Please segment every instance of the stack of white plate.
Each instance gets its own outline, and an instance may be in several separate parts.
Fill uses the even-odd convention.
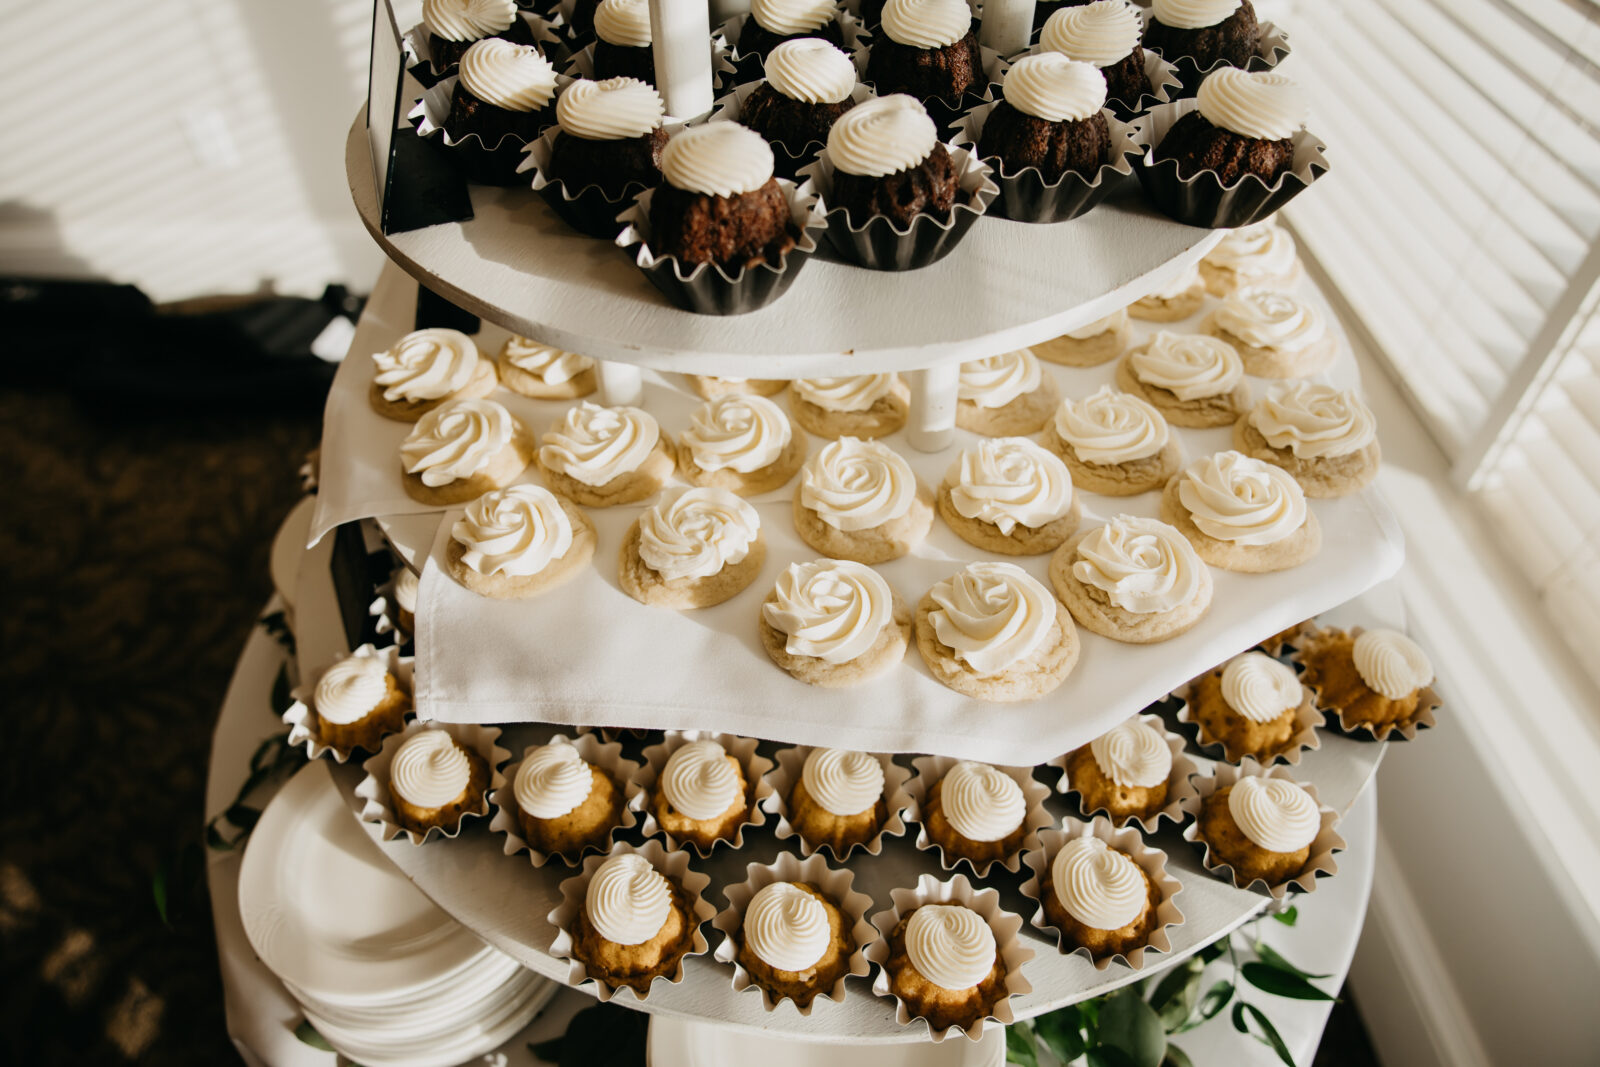
[[[303,1008],[308,1021],[344,1056],[367,1067],[449,1067],[499,1047],[526,1026],[559,987],[489,946],[433,904],[387,861],[346,807],[322,761],[314,761],[295,776],[268,806],[251,836],[241,868],[239,903],[244,929],[256,952]]]

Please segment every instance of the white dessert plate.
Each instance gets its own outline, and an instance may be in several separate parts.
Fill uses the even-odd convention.
[[[475,1003],[450,1015],[412,1023],[350,1025],[322,1015],[311,1005],[305,1005],[308,1016],[313,1018],[319,1030],[335,1044],[360,1044],[365,1050],[410,1053],[418,1049],[430,1049],[437,1045],[454,1044],[470,1033],[479,1033],[517,1010],[531,995],[535,984],[546,980],[531,972],[525,972],[525,976],[515,977],[483,996]]]
[[[410,1025],[434,1025],[439,1021],[456,1017],[515,978],[520,965],[509,957],[495,953],[466,976],[435,984],[420,993],[381,1003],[351,1005],[318,998],[290,984],[285,985],[297,1000],[315,1008],[320,1014],[346,1026],[382,1026],[398,1022]]]
[[[508,1010],[495,1019],[475,1021],[457,1031],[418,1042],[406,1048],[373,1048],[359,1043],[342,1049],[347,1057],[367,1067],[453,1067],[497,1048],[528,1025],[560,987],[557,983],[544,980],[534,985],[529,996],[513,1003]]]

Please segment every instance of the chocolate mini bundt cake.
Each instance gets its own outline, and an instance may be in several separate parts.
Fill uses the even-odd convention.
[[[856,86],[856,70],[848,55],[819,38],[804,38],[779,44],[766,58],[766,79],[744,100],[738,120],[772,142],[782,145],[791,156],[798,156],[809,143],[825,144],[834,121],[853,106],[852,93]]]
[[[1004,174],[1014,174],[1028,167],[1037,167],[1047,182],[1054,183],[1070,170],[1090,180],[1109,156],[1110,131],[1102,110],[1106,94],[1105,79],[1097,68],[1050,51],[1022,58],[1006,73],[1002,100],[987,117],[978,143],[979,158],[999,157]]]
[[[846,210],[851,225],[863,228],[874,216],[885,216],[899,229],[904,229],[921,214],[947,219],[959,193],[959,173],[946,147],[938,142],[936,126],[919,101],[909,95],[895,94],[865,100],[838,119],[829,133],[827,155],[833,166],[828,205]]]
[[[772,148],[755,132],[732,122],[717,122],[681,130],[668,141],[662,160],[664,181],[654,194],[650,205],[651,247],[656,254],[674,256],[686,264],[709,263],[734,271],[766,262],[776,265],[797,242],[785,193],[774,178]]]
[[[1176,121],[1154,150],[1155,162],[1171,159],[1177,162],[1179,177],[1187,180],[1207,171],[1214,171],[1222,185],[1230,186],[1251,174],[1269,186],[1294,167],[1294,135],[1303,127],[1307,109],[1303,92],[1285,76],[1268,72],[1251,74],[1234,67],[1222,67],[1206,77],[1196,96],[1196,108]]]
[[[1206,3],[1197,3],[1193,0],[1155,0],[1142,43],[1172,63],[1187,56],[1202,72],[1219,62],[1244,69],[1256,53],[1259,30],[1256,14],[1250,0],[1212,0]]]
[[[737,47],[740,54],[766,56],[779,44],[791,40],[813,38],[824,40],[838,48],[844,47],[843,30],[837,18],[838,9],[833,0],[750,0],[749,13],[739,33]]]
[[[1135,9],[1123,0],[1099,0],[1091,3],[1069,7],[1061,3],[1040,33],[1040,47],[1096,66],[1106,78],[1107,97],[1132,108],[1152,87],[1145,69],[1145,55],[1140,43],[1143,25]]]
[[[555,111],[560,129],[553,141],[548,174],[575,191],[589,185],[597,185],[608,198],[617,199],[631,182],[653,187],[660,182],[663,153],[668,137],[660,122],[665,108],[658,93],[649,85],[637,80],[616,78],[600,82],[581,79],[572,83],[557,97]]]
[[[964,0],[886,0],[881,28],[873,43],[865,75],[881,96],[904,91],[923,100],[938,98],[953,101],[966,92],[981,93],[986,85],[982,59],[970,12]]]

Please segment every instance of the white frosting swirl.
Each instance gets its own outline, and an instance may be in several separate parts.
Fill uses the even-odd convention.
[[[909,961],[917,973],[941,988],[957,990],[975,987],[983,981],[994,967],[997,955],[994,934],[983,918],[969,908],[955,904],[944,905],[926,904],[917,908],[908,921],[904,935],[905,947]]]
[[[897,381],[897,374],[887,373],[837,377],[799,379],[792,382],[791,387],[800,398],[825,410],[839,412],[856,412],[867,411],[881,398],[890,395]]]
[[[644,856],[636,853],[622,853],[606,859],[596,870],[585,892],[585,911],[591,925],[601,937],[612,943],[626,945],[641,944],[655,937],[665,924],[671,912],[673,892],[671,884]]]
[[[1250,421],[1274,448],[1288,448],[1298,458],[1337,457],[1366,448],[1375,438],[1375,418],[1370,410],[1353,391],[1340,391],[1330,386],[1298,381],[1276,386],[1250,414]]]
[[[1267,140],[1284,140],[1292,137],[1305,125],[1308,109],[1307,99],[1303,91],[1285,75],[1269,71],[1249,72],[1230,66],[1219,68],[1204,79],[1196,95],[1198,112],[1211,124],[1247,138]]]
[[[793,883],[775,882],[764,887],[751,898],[746,908],[742,928],[745,946],[769,966],[781,971],[804,972],[814,967],[821,959],[831,942],[830,926],[826,910],[817,898]]]
[[[1171,749],[1162,733],[1135,717],[1128,720],[1090,742],[1091,756],[1102,774],[1116,784],[1136,788],[1151,788],[1166,782],[1171,774],[1173,760]]]
[[[400,609],[409,612],[415,613],[419,581],[418,575],[407,567],[400,570],[394,581],[394,598]]]
[[[1184,29],[1195,29],[1217,25],[1230,16],[1240,5],[1240,0],[1153,0],[1152,13],[1156,20],[1169,27]]]
[[[467,505],[464,516],[452,526],[451,537],[463,546],[462,564],[480,574],[525,577],[539,573],[554,560],[563,557],[571,547],[574,534],[568,517],[557,498],[544,488],[530,485],[517,485],[487,493]]]
[[[506,110],[525,113],[539,110],[549,104],[556,92],[556,72],[537,47],[491,37],[480,40],[468,47],[460,61],[459,73],[461,84],[477,99]]]
[[[809,796],[825,810],[838,816],[854,816],[873,809],[884,791],[885,777],[879,757],[863,752],[829,748],[816,748],[809,753],[803,766],[801,779]]]
[[[571,408],[543,437],[538,456],[543,466],[590,486],[602,486],[620,476],[637,470],[655,449],[659,439],[659,428],[655,418],[641,409],[632,407],[602,407],[587,401]]]
[[[437,487],[470,477],[486,467],[510,443],[516,428],[515,420],[502,405],[486,399],[466,399],[449,402],[425,414],[403,441],[400,450],[405,472],[419,476],[425,486]]]
[[[978,842],[1000,841],[1022,825],[1027,809],[1027,802],[1022,788],[1010,775],[991,765],[969,761],[959,761],[945,774],[940,787],[940,806],[947,820],[962,837]]]
[[[1143,31],[1143,24],[1135,8],[1124,0],[1099,0],[1085,5],[1062,8],[1050,16],[1041,31],[1040,44],[1046,49],[1101,68],[1114,65],[1127,57],[1140,42]]]
[[[472,339],[459,331],[442,328],[429,328],[406,334],[390,350],[372,354],[376,368],[375,381],[382,389],[386,401],[418,401],[436,399],[450,395],[466,386],[478,368],[479,352]]]
[[[1040,362],[1029,349],[1020,349],[976,360],[962,362],[959,370],[958,397],[986,409],[1000,408],[1019,397],[1032,392],[1040,387],[1043,374]]]
[[[1087,463],[1111,465],[1142,459],[1159,454],[1169,441],[1169,427],[1159,411],[1142,398],[1117,391],[1108,384],[1081,401],[1063,400],[1054,417],[1054,427],[1059,437],[1072,446],[1078,458]]]
[[[840,172],[867,177],[882,177],[915,167],[928,157],[938,142],[936,126],[920,101],[906,94],[891,94],[861,101],[838,118],[830,129],[827,144],[827,153],[834,167]]]
[[[572,744],[561,742],[538,747],[523,760],[514,779],[513,792],[518,806],[530,816],[543,819],[559,818],[573,811],[587,800],[594,786],[590,765],[584,761]]]
[[[513,366],[537,377],[547,385],[558,385],[572,380],[595,366],[595,361],[588,357],[564,351],[527,338],[511,336],[502,348],[502,356]]]
[[[1119,515],[1079,540],[1071,573],[1079,581],[1102,591],[1113,605],[1136,614],[1153,614],[1169,611],[1192,602],[1198,594],[1206,568],[1187,539],[1176,528],[1152,518]]]
[[[787,417],[770,399],[750,394],[726,394],[701,404],[692,415],[690,427],[681,435],[696,465],[707,472],[726,469],[741,473],[752,473],[775,463],[790,443],[792,431]]]
[[[1244,376],[1243,362],[1234,347],[1219,339],[1206,335],[1157,331],[1145,348],[1135,352],[1129,358],[1130,369],[1140,382],[1167,390],[1183,402],[1228,394],[1238,387]]]
[[[800,500],[802,505],[814,511],[822,521],[838,530],[849,532],[875,528],[907,513],[916,497],[917,485],[915,475],[906,460],[882,442],[842,437],[825,445],[801,471]]]
[[[415,807],[428,809],[444,807],[459,798],[470,783],[471,769],[468,755],[444,729],[423,729],[404,741],[395,752],[390,767],[390,788],[396,796]]]
[[[971,31],[972,11],[966,0],[886,0],[880,17],[882,31],[890,40],[899,44],[924,49],[943,48],[960,40]]]
[[[1320,830],[1321,816],[1316,803],[1301,786],[1287,779],[1246,775],[1233,785],[1228,797],[1229,814],[1247,838],[1257,846],[1270,852],[1292,853],[1311,844]]]
[[[1307,505],[1301,486],[1284,470],[1230,450],[1197,460],[1186,469],[1179,484],[1179,499],[1202,532],[1216,539],[1249,546],[1270,545],[1291,535],[1307,522]]]
[[[1221,678],[1221,693],[1226,704],[1245,718],[1258,723],[1270,722],[1301,704],[1303,697],[1302,686],[1292,668],[1260,652],[1248,652],[1234,658],[1225,665]]]
[[[356,722],[372,712],[386,698],[388,672],[382,660],[372,656],[350,656],[334,664],[323,673],[313,691],[313,705],[319,717],[329,722],[342,725]]]
[[[928,615],[940,642],[954,650],[955,657],[980,676],[997,674],[1034,653],[1048,637],[1056,619],[1056,603],[1051,592],[1015,564],[981,561],[971,563],[950,578],[936,584],[929,593],[936,607]]]
[[[1002,92],[1006,102],[1022,113],[1052,122],[1079,121],[1099,113],[1105,104],[1107,89],[1105,77],[1097,66],[1074,60],[1058,52],[1050,51],[1027,56],[1018,60],[1004,75]]]
[[[816,30],[834,19],[837,11],[834,0],[751,0],[749,7],[751,16],[763,28],[775,34],[792,35],[805,33]]]
[[[1363,682],[1374,691],[1392,700],[1403,699],[1432,682],[1434,674],[1432,664],[1424,651],[1406,635],[1391,629],[1364,630],[1355,640],[1353,651],[1354,665]]]
[[[763,604],[763,615],[770,626],[786,635],[786,651],[792,655],[816,658],[835,665],[852,661],[871,649],[893,617],[893,595],[887,582],[869,566],[846,560],[818,560],[810,562],[790,564],[776,582],[776,599]]]
[[[744,561],[761,528],[757,510],[734,493],[717,487],[691,488],[642,512],[640,519],[639,557],[665,580],[703,578],[718,574],[724,566]]]
[[[1151,300],[1174,300],[1203,285],[1203,281],[1200,275],[1198,261],[1188,265],[1161,286],[1150,290],[1144,299]]]
[[[666,180],[678,189],[710,195],[729,197],[759,190],[773,175],[774,155],[768,142],[752,130],[733,122],[715,122],[680,130],[671,137],[662,152],[662,172]]]
[[[1148,896],[1144,877],[1131,857],[1096,837],[1085,836],[1068,840],[1056,854],[1051,866],[1053,889],[1060,904],[1074,919],[1088,927],[1100,930],[1117,930],[1134,922],[1142,915]]]
[[[1025,437],[987,438],[962,451],[947,475],[951,504],[962,516],[995,525],[1002,535],[1010,535],[1018,525],[1036,529],[1068,514],[1074,494],[1070,472],[1058,456]]]
[[[818,38],[801,38],[782,42],[770,51],[765,61],[765,78],[775,91],[788,98],[815,104],[838,103],[849,97],[856,84],[856,68],[848,55],[828,42]]]
[[[1064,336],[1077,340],[1086,340],[1123,327],[1128,322],[1128,315],[1126,309],[1122,308],[1100,319],[1095,320],[1075,330],[1068,330]]]
[[[507,30],[516,16],[516,7],[513,0],[422,0],[422,21],[431,33],[443,39],[453,41],[472,41]]]
[[[597,38],[613,45],[629,47],[648,47],[653,43],[648,0],[602,0],[594,15],[594,28]]]
[[[723,746],[715,740],[705,739],[683,745],[671,754],[661,772],[660,789],[671,808],[693,820],[711,820],[728,811],[740,797],[739,777]]]
[[[1293,237],[1272,218],[1264,221],[1228,231],[1220,242],[1204,257],[1204,261],[1214,266],[1234,271],[1248,277],[1283,278],[1291,275],[1297,261],[1297,249]]]
[[[617,77],[598,81],[580,79],[567,86],[556,99],[556,117],[561,130],[569,135],[589,140],[609,140],[641,137],[660,125],[664,114],[664,102],[653,86],[637,79]]]
[[[1327,333],[1326,320],[1314,306],[1291,293],[1257,286],[1245,286],[1226,297],[1214,313],[1214,324],[1250,346],[1286,351],[1300,351],[1323,340]]]

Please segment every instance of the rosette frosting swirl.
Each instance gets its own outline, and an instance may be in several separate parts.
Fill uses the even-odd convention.
[[[1307,96],[1293,81],[1284,75],[1270,71],[1250,72],[1229,66],[1219,68],[1205,78],[1196,94],[1197,108],[1202,117],[1214,125],[1247,138],[1266,140],[1282,140],[1290,138],[1305,125],[1308,109]]]
[[[465,399],[447,403],[425,414],[403,441],[400,451],[405,471],[418,476],[425,486],[437,487],[470,477],[486,467],[511,441],[516,427],[515,420],[502,405],[486,399]]]
[[[527,338],[511,336],[502,350],[503,357],[513,366],[537,377],[547,385],[558,385],[572,380],[595,366],[595,361],[588,357],[568,352]]]
[[[1119,515],[1079,540],[1071,574],[1079,581],[1104,593],[1113,605],[1136,614],[1150,614],[1168,611],[1192,602],[1200,590],[1205,567],[1189,542],[1177,529],[1156,519]]]
[[[749,7],[751,15],[761,27],[775,34],[786,35],[802,34],[818,29],[835,18],[837,9],[833,0],[751,0]]]
[[[552,819],[567,815],[585,802],[593,789],[593,778],[590,767],[570,743],[558,742],[539,747],[526,757],[518,769],[513,786],[513,791],[518,807],[535,818]]]
[[[794,883],[776,882],[763,887],[751,898],[746,908],[741,930],[745,946],[768,965],[781,971],[804,972],[816,966],[832,941],[827,913],[818,899]]]
[[[740,795],[739,777],[723,746],[715,740],[705,739],[686,744],[674,751],[667,761],[661,773],[660,787],[667,801],[673,809],[692,819],[707,820],[720,816],[731,808]]]
[[[1359,451],[1375,440],[1375,418],[1370,410],[1353,391],[1341,391],[1329,386],[1303,381],[1296,381],[1277,385],[1250,415],[1250,421],[1273,448],[1287,448],[1298,458],[1336,457]]]
[[[1027,811],[1026,799],[1022,789],[1010,775],[988,764],[960,760],[945,774],[940,787],[941,809],[953,828],[964,837],[973,841],[985,842],[1001,840],[1021,826]]]
[[[453,524],[451,535],[463,548],[462,563],[482,575],[503,574],[514,578],[535,575],[568,552],[574,538],[570,520],[556,497],[547,490],[533,485],[517,485],[487,493],[468,504],[462,518]]]
[[[917,973],[939,987],[955,990],[975,987],[988,976],[996,961],[996,945],[993,932],[980,915],[965,906],[953,904],[943,905],[928,904],[918,907],[907,922],[904,938],[908,960]]]
[[[999,408],[1040,387],[1043,373],[1040,362],[1030,349],[1020,349],[976,360],[963,362],[959,368],[958,397],[987,409]]]
[[[818,38],[800,38],[779,43],[768,55],[765,61],[765,78],[775,91],[788,98],[814,104],[839,103],[849,97],[856,84],[856,68],[848,55],[828,42]]]
[[[852,661],[871,649],[893,617],[893,595],[886,581],[871,567],[848,560],[818,560],[789,565],[776,582],[775,600],[763,604],[763,616],[771,627],[786,635],[786,650],[792,655],[816,658],[833,665]]]
[[[985,438],[963,451],[947,475],[951,505],[964,517],[995,525],[1003,535],[1010,535],[1019,524],[1034,530],[1066,515],[1071,508],[1073,489],[1069,470],[1058,456],[1025,437]]]
[[[1161,732],[1133,717],[1090,742],[1091,755],[1102,774],[1119,785],[1137,788],[1151,788],[1166,782],[1170,776],[1173,762],[1170,747]]]
[[[567,86],[556,99],[556,117],[561,130],[566,134],[588,140],[611,140],[641,137],[660,125],[664,114],[664,103],[655,88],[639,79],[617,77],[598,81],[580,79]]]
[[[1098,0],[1081,6],[1064,7],[1050,16],[1041,31],[1040,44],[1046,49],[1101,68],[1112,66],[1127,57],[1140,42],[1143,31],[1143,24],[1136,10],[1125,0]]]
[[[400,570],[394,581],[394,593],[395,601],[402,610],[414,613],[416,609],[416,601],[419,585],[419,579],[416,573],[407,567]]]
[[[1297,259],[1297,250],[1293,237],[1272,219],[1228,231],[1223,238],[1203,259],[1209,264],[1249,275],[1268,277],[1287,277],[1294,269]]]
[[[1107,89],[1105,76],[1097,66],[1072,59],[1059,52],[1051,51],[1022,57],[1004,75],[1002,92],[1006,102],[1022,113],[1052,122],[1079,121],[1097,113],[1104,107]]]
[[[800,398],[825,410],[839,412],[857,412],[869,410],[878,400],[891,394],[898,376],[892,373],[805,379],[792,381],[791,387]]]
[[[1182,402],[1227,394],[1238,386],[1244,375],[1243,363],[1237,351],[1225,341],[1207,335],[1174,333],[1158,330],[1146,347],[1129,356],[1131,371],[1140,382],[1170,391]]]
[[[1304,788],[1289,779],[1259,776],[1244,776],[1234,784],[1228,796],[1229,813],[1244,835],[1257,846],[1270,852],[1291,853],[1312,844],[1320,830],[1321,816],[1316,803]]]
[[[939,642],[953,649],[956,657],[979,675],[995,675],[1035,652],[1048,637],[1056,619],[1056,603],[1052,593],[1015,564],[981,561],[970,564],[958,573],[934,586],[929,595],[936,606],[929,616]]]
[[[659,439],[659,428],[655,419],[642,409],[631,407],[605,407],[585,402],[573,407],[543,437],[537,458],[545,467],[591,486],[603,485],[620,476],[637,470],[655,449]]]
[[[1153,0],[1152,15],[1158,21],[1167,26],[1183,29],[1195,29],[1217,25],[1231,15],[1240,5],[1241,0]]]
[[[943,48],[960,40],[971,31],[972,11],[965,0],[887,0],[881,12],[881,27],[885,35],[894,43],[923,49]]]
[[[556,91],[556,72],[536,46],[519,44],[499,38],[490,37],[477,41],[467,48],[460,60],[459,74],[461,83],[477,99],[506,110],[524,113],[536,111],[548,105]]]
[[[665,925],[671,910],[673,893],[671,883],[643,856],[636,853],[623,853],[608,858],[596,870],[585,892],[585,914],[597,933],[608,941],[625,945],[641,944],[653,938]]]
[[[1134,922],[1141,916],[1148,899],[1145,878],[1131,857],[1096,837],[1085,836],[1068,840],[1057,853],[1051,865],[1053,889],[1061,905],[1074,919],[1088,927],[1100,930],[1117,930]]]
[[[1365,630],[1355,639],[1353,651],[1354,665],[1363,682],[1376,692],[1392,700],[1403,699],[1432,682],[1434,674],[1432,664],[1424,651],[1406,635],[1391,629]]]
[[[614,45],[629,47],[648,47],[653,43],[648,0],[602,0],[594,15],[594,30],[599,39]]]
[[[838,530],[851,532],[878,527],[907,513],[916,497],[917,482],[909,463],[885,444],[848,437],[842,437],[824,446],[802,470],[799,493],[801,505],[814,511],[822,521]]]
[[[473,41],[507,30],[516,16],[516,7],[513,0],[422,0],[422,21],[431,33],[445,40],[456,41]]]
[[[1214,324],[1251,346],[1289,351],[1299,351],[1323,340],[1327,332],[1326,320],[1315,307],[1291,293],[1255,286],[1248,286],[1236,290],[1226,298],[1214,313]]]
[[[476,345],[470,337],[458,331],[442,328],[428,328],[407,334],[389,350],[372,355],[376,366],[375,383],[383,389],[384,399],[391,402],[432,400],[454,393],[467,385],[477,368],[480,357]]]
[[[724,566],[744,561],[760,529],[759,515],[750,504],[730,491],[715,487],[691,488],[642,512],[640,519],[639,557],[665,580],[704,578],[720,573]]]
[[[767,398],[748,394],[725,394],[699,406],[691,417],[691,425],[682,435],[696,465],[707,472],[727,469],[742,473],[751,473],[769,466],[778,460],[790,442],[792,432],[788,419],[777,405]]]
[[[313,690],[313,705],[318,716],[334,724],[351,724],[363,718],[377,707],[386,697],[388,672],[383,661],[373,656],[350,656],[334,664],[323,673]]]
[[[1113,465],[1155,456],[1165,448],[1169,439],[1169,427],[1159,411],[1143,399],[1114,389],[1108,384],[1081,401],[1064,399],[1054,416],[1054,428],[1061,439],[1071,445],[1078,458],[1086,463]]]
[[[1197,460],[1184,471],[1178,489],[1179,499],[1201,531],[1211,537],[1241,545],[1256,546],[1272,544],[1293,534],[1306,522],[1308,510],[1302,489],[1288,472],[1231,450]]]
[[[715,122],[680,130],[670,138],[662,153],[662,173],[667,182],[678,189],[710,195],[729,197],[758,190],[773,176],[774,158],[771,147],[766,140],[752,130],[733,122]]]
[[[932,152],[937,142],[937,128],[921,102],[908,94],[891,94],[862,101],[841,115],[829,130],[827,153],[834,167],[841,172],[866,177],[881,177],[917,166]]]
[[[390,767],[390,788],[401,799],[419,808],[440,808],[448,805],[462,795],[470,782],[471,770],[468,756],[449,733],[441,729],[422,729],[403,742],[395,752]]]
[[[1302,686],[1292,668],[1260,652],[1248,652],[1234,658],[1226,664],[1221,676],[1221,693],[1228,706],[1249,720],[1260,723],[1269,722],[1301,704],[1303,697]]]
[[[839,816],[855,816],[872,809],[883,794],[885,781],[882,764],[876,756],[864,752],[829,748],[816,748],[809,753],[802,768],[802,782],[811,798],[826,811]]]

